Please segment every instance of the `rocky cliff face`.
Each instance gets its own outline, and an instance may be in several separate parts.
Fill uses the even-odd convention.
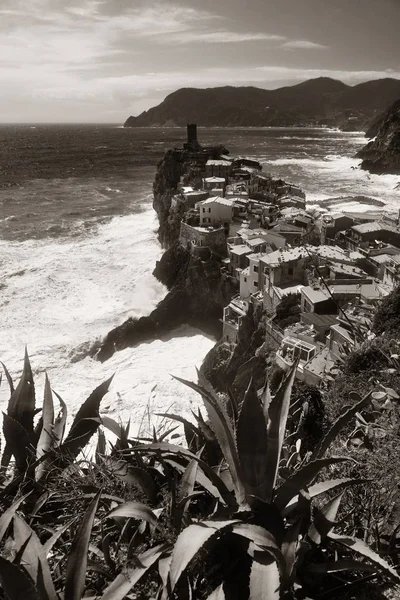
[[[157,214],[159,222],[159,229],[158,234],[160,242],[163,247],[168,247],[178,239],[180,223],[182,215],[179,210],[175,210],[171,206],[172,197],[176,194],[178,185],[183,167],[180,155],[172,150],[169,150],[166,154],[158,166],[153,185],[153,207]]]
[[[380,126],[375,139],[367,144],[357,155],[358,157],[364,159],[360,167],[373,173],[384,174],[382,173],[400,174],[400,99],[388,109],[383,118],[377,121]],[[368,133],[375,133],[376,127]]]
[[[110,358],[115,351],[146,341],[159,338],[166,335],[174,329],[184,324],[192,325],[217,338],[221,336],[221,322],[223,309],[229,302],[232,296],[236,291],[233,285],[227,280],[222,279],[220,275],[220,262],[211,256],[205,261],[193,256],[189,251],[176,242],[165,253],[157,265],[153,274],[171,290],[150,315],[139,319],[129,319],[109,333],[102,344],[96,357],[102,362]]]

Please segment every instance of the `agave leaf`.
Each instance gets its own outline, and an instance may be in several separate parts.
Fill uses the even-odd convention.
[[[68,410],[66,405],[62,398],[54,391],[54,393],[58,400],[60,404],[60,411],[56,419],[55,419],[53,431],[54,437],[54,447],[58,447],[61,443],[63,439],[65,430],[68,413]]]
[[[223,588],[223,584],[220,584],[207,598],[207,600],[225,600],[225,594]]]
[[[32,492],[29,492],[20,498],[0,516],[0,541],[1,542],[16,512],[20,506]]]
[[[137,560],[138,566],[128,569],[119,574],[116,578],[106,589],[101,597],[101,600],[123,600],[132,588],[148,570],[169,548],[168,544],[161,544],[137,556]]]
[[[36,450],[36,454],[37,460],[47,452],[52,449],[54,442],[53,428],[54,424],[54,407],[52,394],[49,380],[46,372],[44,395],[42,414],[42,428]],[[47,469],[48,464],[44,460],[38,467],[36,473],[36,480],[38,481],[43,476]]]
[[[176,421],[182,424],[188,428],[193,434],[199,435],[200,433],[199,429],[191,422],[184,418],[178,415],[170,413],[155,413],[156,416],[158,416]]]
[[[295,576],[296,555],[300,538],[299,538],[302,521],[299,517],[294,523],[290,525],[286,531],[282,545],[282,552],[285,564],[285,587],[288,588],[292,583]]]
[[[87,558],[91,532],[101,493],[100,489],[87,509],[83,518],[79,526],[71,546],[68,557],[66,569],[65,584],[65,591],[64,596],[70,600],[81,600],[83,593],[85,583],[87,562]]]
[[[48,600],[57,600],[57,596],[52,579],[50,569],[44,551],[43,547],[36,534],[22,518],[15,514],[14,517],[14,537],[17,548],[21,548],[29,537],[29,544],[28,542],[22,556],[22,560],[24,567],[35,582],[37,581],[38,565],[40,563],[42,575],[43,583],[46,590]]]
[[[268,409],[268,420],[267,424],[268,442],[267,461],[265,475],[265,500],[271,503],[276,483],[280,458],[284,439],[291,398],[291,392],[297,368],[298,361],[295,361],[291,367],[288,374],[282,382],[275,395],[270,401]]]
[[[336,517],[344,491],[329,501],[321,508],[315,507],[314,522],[309,529],[308,536],[315,544],[319,545],[321,542],[328,534],[332,530],[336,523]]]
[[[280,555],[279,547],[273,535],[268,530],[263,527],[256,525],[244,523],[237,524],[232,527],[232,532],[237,535],[244,537],[257,546],[270,549],[273,551],[274,555]]]
[[[55,544],[62,535],[66,531],[74,524],[78,517],[75,517],[54,532],[52,536],[47,540],[43,546],[43,548],[46,558],[50,552]]]
[[[279,570],[277,564],[268,552],[256,552],[255,551],[250,574],[249,589],[249,600],[279,600],[280,596],[280,583]]]
[[[95,456],[96,464],[101,464],[102,458],[103,457],[105,456],[106,452],[106,440],[104,432],[101,428],[99,428],[97,434],[98,432],[98,439],[96,447]]]
[[[43,600],[39,595],[39,593],[32,579],[23,568],[12,563],[0,556],[0,581],[4,592],[8,600]]]
[[[232,505],[235,503],[233,498],[230,494],[223,481],[217,474],[213,472],[212,479],[209,478],[200,467],[197,471],[196,478],[197,484],[204,488],[210,495],[226,504]],[[186,465],[180,463],[177,458],[167,456],[163,459],[179,472],[184,473],[187,467],[187,463]],[[225,501],[229,498],[228,502]]]
[[[29,455],[28,451],[31,447],[31,439],[28,433],[19,422],[7,414],[3,413],[3,428],[4,436],[6,440],[7,448],[15,458],[15,464],[18,471],[24,472],[27,467]]]
[[[349,421],[358,412],[370,402],[371,398],[371,393],[369,393],[361,400],[352,406],[347,408],[336,420],[319,444],[311,457],[310,462],[322,457],[331,444],[336,438],[344,427]]]
[[[346,487],[348,486],[361,484],[367,481],[362,479],[346,478],[336,479],[317,483],[309,487],[308,492],[311,498],[313,498],[326,492],[331,491],[337,488],[342,486]]]
[[[33,376],[28,354],[26,348],[25,350],[24,364],[21,378],[17,386],[17,387],[11,395],[8,406],[7,415],[15,420],[27,431],[28,435],[32,435],[34,430],[35,398],[35,390]]]
[[[201,394],[213,429],[232,476],[236,499],[240,507],[246,505],[246,497],[238,454],[235,443],[232,425],[227,414],[223,409],[218,397],[215,397],[215,393],[200,372],[198,372],[199,381],[203,387],[175,376],[175,379]]]
[[[389,575],[398,581],[400,581],[400,577],[396,570],[392,567],[363,541],[357,538],[335,534],[334,532],[330,532],[328,536],[331,540],[359,554],[368,560],[374,563],[375,567]]]
[[[251,496],[256,496],[265,500],[268,493],[267,474],[268,437],[262,409],[252,378],[245,394],[237,425],[236,436],[237,447],[245,484],[248,495],[247,498],[250,505],[251,503]]]
[[[198,468],[198,463],[196,460],[192,460],[187,467],[182,478],[180,488],[178,492],[178,500],[181,501],[186,497],[193,493],[196,481]]]
[[[235,524],[237,521],[233,520],[229,521],[214,522],[210,521],[190,525],[183,530],[178,537],[172,552],[172,556],[169,576],[171,592],[173,591],[184,570],[185,570],[191,561],[209,539],[218,532]]]
[[[318,459],[306,464],[296,471],[278,488],[274,501],[279,510],[283,510],[287,506],[291,499],[298,495],[300,491],[308,485],[320,472],[323,468],[333,464],[350,460],[348,457],[333,457],[325,459]]]
[[[123,517],[128,518],[133,518],[139,520],[143,520],[149,523],[155,527],[158,527],[158,522],[156,517],[152,510],[144,504],[137,502],[126,502],[110,512],[107,516],[107,518]]]
[[[103,460],[105,466],[111,472],[113,476],[127,484],[139,489],[144,494],[145,494],[151,504],[155,504],[157,502],[158,488],[157,484],[151,476],[149,472],[142,468],[138,467],[133,467],[123,460],[117,460],[111,457],[105,457]]]
[[[340,559],[336,561],[330,561],[313,564],[309,564],[304,568],[304,572],[311,573],[325,574],[343,571],[357,571],[376,572],[377,569],[376,566],[363,562],[358,561],[350,559]]]
[[[2,362],[0,362],[0,363],[2,366],[7,379],[10,390],[10,394],[12,394],[14,391],[14,384],[11,376],[4,363]]]
[[[220,492],[221,496],[226,504],[231,506],[235,503],[231,494],[222,480],[209,465],[195,454],[184,448],[170,443],[163,442],[161,443],[135,446],[135,452],[161,452],[163,455],[170,454],[181,456],[196,460],[199,464],[200,468]]]
[[[123,427],[121,423],[119,423],[115,420],[108,416],[104,415],[101,418],[102,425],[110,431],[119,439],[123,438]]]
[[[102,398],[107,393],[113,377],[104,382],[94,390],[86,401],[81,406],[72,424],[69,434],[59,449],[69,455],[76,457],[87,444],[98,428],[100,423],[99,409]]]

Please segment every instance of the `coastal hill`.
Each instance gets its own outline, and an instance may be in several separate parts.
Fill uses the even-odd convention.
[[[400,174],[400,98],[377,120],[378,129],[373,131],[369,130],[367,134],[376,133],[376,139],[370,142],[356,155],[363,160],[361,167],[373,173],[383,173]]]
[[[346,130],[362,130],[400,96],[400,80],[389,78],[371,81],[353,86],[349,86],[340,81],[322,77],[291,86],[270,90],[253,87],[235,87],[229,86],[203,89],[193,88],[182,88],[168,95],[162,103],[136,116],[129,117],[125,123],[125,127],[184,126],[189,122],[197,122],[204,126],[246,126],[291,126],[322,125],[339,127]]]

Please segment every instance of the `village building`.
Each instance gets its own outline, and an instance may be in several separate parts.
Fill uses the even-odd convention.
[[[346,230],[351,227],[354,223],[354,219],[344,214],[345,213],[331,213],[321,216],[321,244],[334,244],[336,234],[340,231]]]
[[[221,159],[208,159],[205,166],[206,178],[210,177],[227,178],[231,172],[232,164],[230,161]]]
[[[221,190],[220,196],[224,196],[225,190],[226,180],[224,177],[220,177],[212,176],[214,177],[209,177],[203,178],[202,183],[203,181],[203,189],[212,192],[212,190],[218,189]]]
[[[381,220],[352,226],[352,227],[345,232],[342,232],[340,235],[347,247],[354,250],[360,248],[367,248],[379,245],[379,242],[383,242],[387,244],[392,244],[396,246],[400,246],[400,229],[397,227]]]
[[[233,216],[233,201],[229,199],[220,197],[212,197],[198,203],[197,206],[200,212],[200,225],[213,225],[211,226],[223,225],[226,230],[229,230],[229,224],[232,220]]]

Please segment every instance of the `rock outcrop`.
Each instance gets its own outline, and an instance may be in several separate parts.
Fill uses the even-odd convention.
[[[147,341],[161,338],[180,326],[185,324],[196,327],[218,339],[221,334],[221,320],[223,312],[223,307],[227,305],[236,290],[231,281],[220,277],[220,261],[211,256],[205,261],[193,255],[179,244],[175,242],[164,254],[161,260],[157,263],[154,273],[156,277],[168,287],[170,291],[149,316],[136,319],[130,318],[121,325],[112,330],[106,337],[97,354],[97,358],[102,362],[110,358],[115,351]]]
[[[356,156],[363,159],[361,167],[373,173],[381,174],[385,173],[400,174],[400,99],[389,108],[380,122],[381,124],[375,139],[367,144]]]

